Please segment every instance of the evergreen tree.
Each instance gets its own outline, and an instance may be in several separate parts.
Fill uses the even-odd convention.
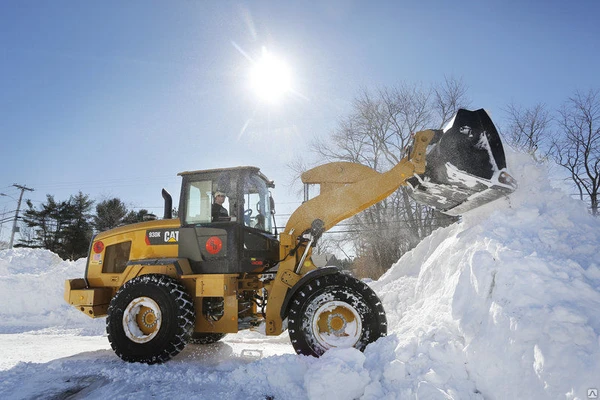
[[[149,213],[149,211],[145,209],[141,209],[137,212],[131,210],[123,220],[124,225],[125,224],[130,224],[134,223],[141,222],[151,219],[156,219],[156,215]]]
[[[93,218],[94,222],[93,225],[98,232],[102,232],[116,227],[124,223],[123,219],[127,216],[127,209],[124,203],[119,198],[112,198],[114,199],[105,200],[97,204],[96,209],[96,214]]]
[[[69,205],[67,201],[57,202],[52,195],[47,195],[47,202],[41,204],[41,209],[37,210],[29,199],[25,202],[28,208],[24,213],[23,218],[24,223],[29,227],[34,229],[35,237],[27,243],[21,242],[24,247],[40,248],[44,248],[59,254],[62,240],[62,231],[69,221],[68,209]]]
[[[69,210],[70,222],[63,232],[63,245],[61,250],[63,254],[58,253],[64,258],[67,257],[74,260],[87,256],[89,245],[93,231],[91,221],[92,217],[90,213],[94,202],[90,200],[88,195],[85,195],[80,192],[76,196],[69,198]]]
[[[90,212],[93,202],[88,197],[80,192],[76,197],[71,196],[68,201],[57,202],[52,195],[47,195],[47,201],[41,205],[39,210],[35,208],[30,200],[26,202],[28,209],[24,211],[23,220],[27,227],[32,228],[34,232],[31,238],[19,241],[22,247],[45,248],[57,254],[64,259],[74,259],[86,256],[92,233],[90,221]]]

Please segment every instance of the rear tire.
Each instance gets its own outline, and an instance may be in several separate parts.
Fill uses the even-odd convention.
[[[291,300],[288,318],[288,325],[289,335],[293,346],[298,354],[314,356],[318,357],[331,348],[344,348],[353,347],[363,351],[368,344],[387,334],[387,322],[384,310],[380,300],[371,288],[362,282],[347,275],[337,273],[316,278],[302,286]]]
[[[125,361],[152,364],[166,362],[183,350],[193,330],[195,317],[192,299],[177,280],[166,275],[154,274],[140,276],[132,279],[124,284],[111,301],[108,309],[107,328],[108,338],[112,348],[119,357]]]
[[[222,339],[227,335],[224,333],[202,333],[194,332],[188,342],[188,343],[195,344],[203,345],[215,343]]]

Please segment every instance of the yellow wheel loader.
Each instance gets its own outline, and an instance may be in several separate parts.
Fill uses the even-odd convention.
[[[67,280],[65,291],[66,301],[90,317],[105,317],[109,342],[117,355],[125,361],[151,364],[165,362],[180,352],[187,343],[211,343],[244,329],[258,329],[269,335],[279,335],[287,329],[293,346],[298,354],[319,356],[333,347],[353,347],[361,350],[388,332],[385,311],[376,294],[364,283],[331,267],[323,267],[312,255],[312,249],[323,233],[345,219],[382,200],[403,185],[408,185],[416,200],[455,215],[510,193],[517,186],[506,170],[505,157],[499,135],[485,111],[460,110],[445,131],[426,130],[416,133],[410,153],[388,172],[380,173],[363,165],[343,162],[325,164],[303,173],[302,180],[306,185],[320,184],[320,194],[304,202],[290,217],[283,231],[279,233],[274,225],[274,202],[269,191],[275,185],[254,166],[183,172],[178,217],[172,218],[172,198],[164,189],[165,211],[163,219],[124,226],[100,233],[92,239],[84,278]]]

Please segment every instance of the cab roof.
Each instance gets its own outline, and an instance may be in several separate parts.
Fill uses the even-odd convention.
[[[213,174],[217,174],[225,172],[237,172],[248,171],[252,173],[257,175],[266,182],[269,187],[273,187],[275,186],[273,181],[268,179],[265,175],[261,173],[259,168],[254,166],[240,166],[236,167],[222,168],[202,170],[189,171],[185,171],[178,173],[178,176],[187,177],[193,175]]]

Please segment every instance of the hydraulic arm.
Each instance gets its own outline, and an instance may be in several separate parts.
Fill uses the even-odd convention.
[[[320,184],[320,194],[304,203],[293,213],[280,237],[280,258],[284,261],[280,263],[277,276],[269,295],[269,304],[267,308],[267,334],[279,334],[282,330],[282,320],[280,311],[288,289],[292,287],[308,269],[315,267],[305,261],[311,250],[312,239],[344,220],[362,211],[387,197],[401,186],[406,184],[407,180],[415,175],[424,173],[426,165],[425,155],[427,147],[436,132],[431,130],[416,132],[412,152],[389,171],[380,173],[364,165],[346,162],[334,162],[319,166],[304,173],[301,180],[306,184]],[[307,240],[302,236],[313,229]]]

